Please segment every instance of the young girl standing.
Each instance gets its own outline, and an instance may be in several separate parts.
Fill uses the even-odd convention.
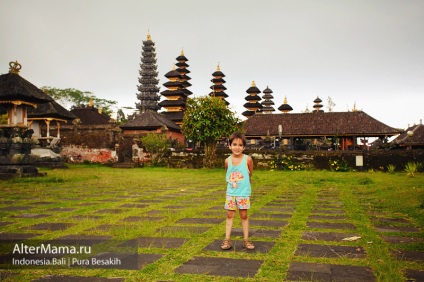
[[[225,207],[224,207],[227,211],[225,237],[220,249],[227,250],[233,248],[230,239],[235,214],[237,209],[239,210],[244,238],[243,243],[243,247],[249,250],[253,250],[255,247],[253,243],[249,241],[249,223],[247,210],[250,208],[251,184],[251,178],[253,170],[253,161],[250,156],[243,154],[243,152],[246,146],[246,140],[243,134],[236,132],[229,137],[229,147],[233,153],[225,161],[226,178],[227,184]]]

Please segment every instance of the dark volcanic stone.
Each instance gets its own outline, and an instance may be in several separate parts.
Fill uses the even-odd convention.
[[[251,260],[237,259],[221,258],[199,257],[195,257],[190,260],[179,267],[175,271],[176,273],[197,274],[204,274],[216,276],[246,277],[254,277],[263,262],[262,260]]]

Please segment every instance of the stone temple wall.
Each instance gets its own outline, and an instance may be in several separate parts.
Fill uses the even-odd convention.
[[[290,151],[281,153],[281,160],[289,162],[284,168],[289,169],[291,165],[302,165],[303,168],[310,169],[328,170],[330,167],[329,162],[334,161],[343,162],[348,167],[353,170],[367,170],[387,171],[387,167],[391,165],[395,166],[397,171],[402,171],[408,162],[414,162],[424,164],[424,150],[414,150],[410,151],[402,150],[389,150],[385,151]],[[115,150],[106,148],[102,149],[95,149],[79,146],[66,146],[62,148],[61,155],[64,161],[71,163],[81,163],[86,162],[108,164],[118,162],[118,157]],[[194,169],[203,168],[203,150],[185,150],[183,151],[173,151],[168,158],[167,168],[189,168]],[[254,162],[255,169],[277,169],[276,162],[280,159],[280,155],[278,151],[268,150],[270,151],[245,151],[245,153],[250,155]],[[223,168],[224,161],[230,154],[230,150],[226,149],[218,149],[216,165],[217,168]],[[132,160],[140,163],[145,162],[145,165],[149,165],[149,161],[148,154],[140,152],[139,157]],[[363,166],[357,166],[357,156],[362,156],[363,162]]]

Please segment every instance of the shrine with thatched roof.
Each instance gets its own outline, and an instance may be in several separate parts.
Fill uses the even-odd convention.
[[[260,144],[267,139],[276,140],[280,137],[278,129],[280,125],[282,129],[281,136],[283,144],[289,149],[299,150],[316,149],[331,149],[329,148],[344,150],[352,149],[365,144],[356,144],[357,137],[365,139],[373,137],[383,139],[381,140],[400,134],[403,130],[397,129],[389,126],[375,119],[362,111],[355,111],[353,112],[324,112],[281,114],[256,114],[252,116],[244,122],[244,127],[246,131],[246,136],[251,145]]]

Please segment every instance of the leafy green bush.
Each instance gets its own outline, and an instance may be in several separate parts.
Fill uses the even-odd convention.
[[[154,133],[150,133],[145,136],[141,138],[141,142],[151,156],[151,162],[152,166],[163,166],[169,150],[170,141],[165,134]]]
[[[394,173],[396,169],[396,166],[392,164],[389,164],[387,167],[387,171],[390,173]]]
[[[329,166],[331,171],[342,172],[347,172],[352,170],[349,166],[347,162],[347,161],[342,158],[341,160],[334,160],[330,159],[329,162]]]
[[[295,171],[299,171],[306,170],[306,169],[305,165],[292,156],[288,156],[284,155],[280,160],[280,158],[276,158],[272,161],[271,161],[269,165],[271,169],[279,169]]]
[[[407,176],[412,177],[414,177],[418,170],[419,164],[415,162],[408,162],[405,166],[405,171],[407,172]]]

